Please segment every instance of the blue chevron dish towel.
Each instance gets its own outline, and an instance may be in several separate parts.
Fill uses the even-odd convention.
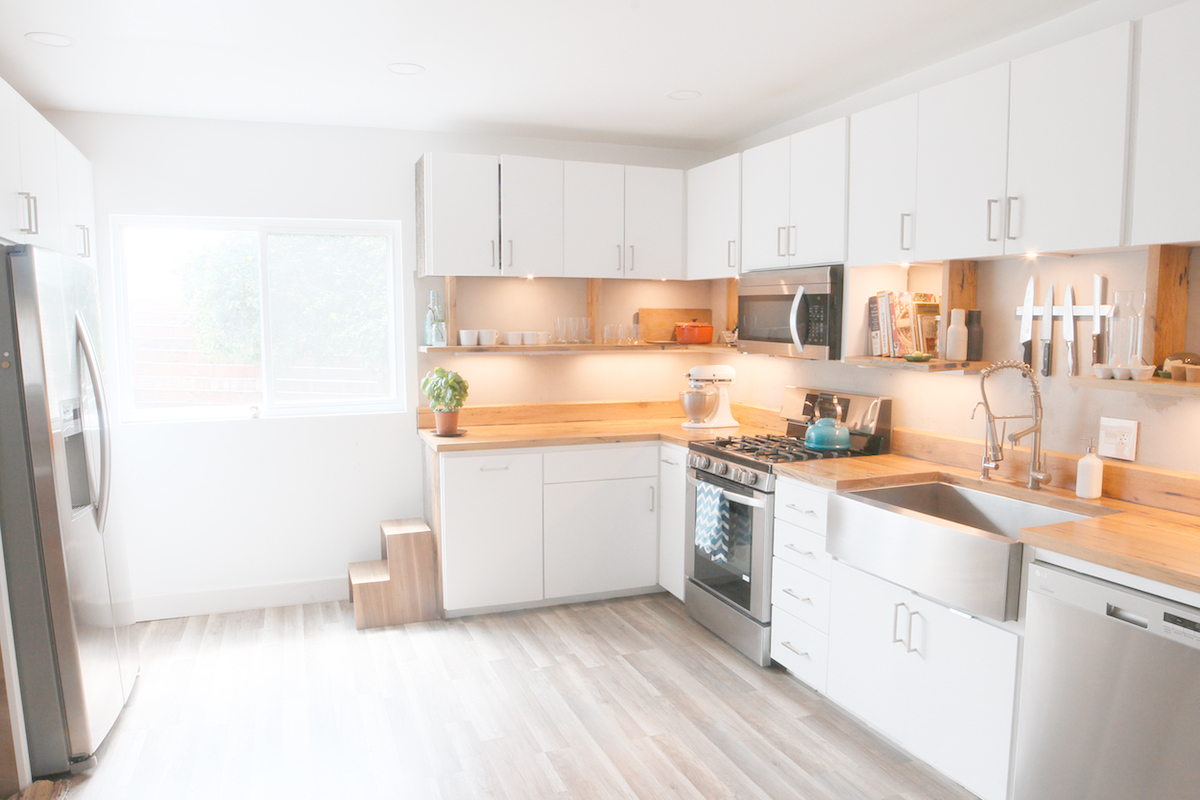
[[[727,563],[729,554],[729,505],[721,488],[702,482],[697,485],[696,504],[695,545],[701,549],[714,563]]]

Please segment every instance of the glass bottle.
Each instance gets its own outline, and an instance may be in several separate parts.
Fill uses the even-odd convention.
[[[425,325],[425,343],[429,346],[445,346],[447,342],[445,315],[438,293],[435,289],[430,292],[430,298]]]
[[[982,361],[983,341],[984,335],[981,317],[983,312],[979,309],[968,309],[966,313],[967,341],[967,349],[966,360],[971,361]]]
[[[1141,318],[1145,302],[1145,293],[1138,291],[1117,291],[1114,295],[1114,300],[1109,329],[1109,362],[1115,366],[1139,366]]]

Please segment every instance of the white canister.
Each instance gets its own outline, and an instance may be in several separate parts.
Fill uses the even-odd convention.
[[[947,330],[945,359],[952,361],[962,361],[966,360],[968,334],[966,323],[966,309],[957,308],[951,310],[951,323]]]

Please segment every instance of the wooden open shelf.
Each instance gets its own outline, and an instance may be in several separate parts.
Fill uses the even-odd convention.
[[[570,354],[610,352],[653,352],[687,350],[692,346],[672,343],[611,344],[557,344],[535,345],[455,346],[419,346],[420,353],[455,355],[472,354]]]
[[[978,373],[989,366],[991,362],[979,361],[952,361],[940,359],[934,359],[924,362],[910,362],[901,357],[863,356],[847,356],[843,359],[844,363],[858,366],[906,370],[918,372],[961,372],[965,374],[971,374]]]
[[[1070,386],[1092,389],[1110,390],[1159,395],[1200,397],[1200,382],[1190,382],[1178,381],[1166,378],[1151,378],[1143,381],[1110,379],[1102,379],[1091,376],[1076,376],[1070,378]]]

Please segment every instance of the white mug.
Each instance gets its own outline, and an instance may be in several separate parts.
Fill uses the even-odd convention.
[[[550,331],[539,331],[536,335],[538,345],[545,345],[549,344],[551,336]]]
[[[482,346],[496,346],[499,336],[498,330],[492,329],[478,330],[479,344]]]
[[[523,332],[523,345],[538,345],[538,332],[534,331]]]
[[[459,334],[459,344],[462,346],[475,346],[479,344],[480,335],[480,331],[475,329],[460,329]]]
[[[521,345],[523,337],[523,332],[506,332],[504,335],[504,344],[510,346]]]

